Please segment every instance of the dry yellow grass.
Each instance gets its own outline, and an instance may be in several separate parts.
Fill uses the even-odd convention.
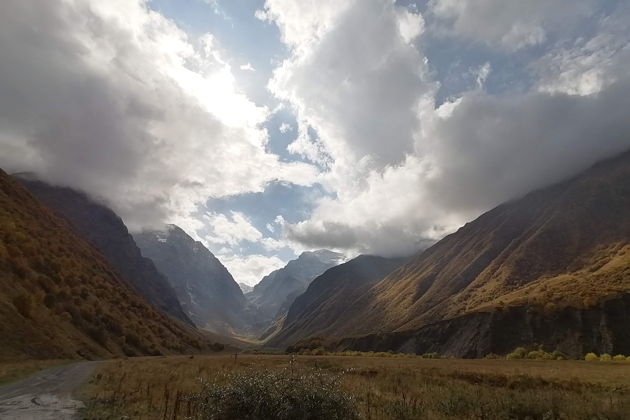
[[[2,385],[25,378],[36,372],[52,367],[61,365],[73,362],[73,360],[58,359],[50,360],[43,360],[25,359],[23,360],[0,360],[0,385]]]
[[[630,362],[534,361],[423,359],[416,357],[379,358],[371,357],[315,356],[297,356],[292,364],[291,356],[241,355],[235,361],[233,355],[214,356],[138,358],[110,362],[99,369],[83,392],[88,405],[82,416],[88,419],[117,419],[123,416],[134,419],[176,419],[195,418],[186,396],[201,390],[201,379],[211,380],[220,374],[238,370],[247,370],[262,374],[270,369],[321,370],[343,376],[343,387],[355,397],[360,417],[368,419],[526,418],[556,418],[585,419],[597,418],[622,419],[630,412]]]

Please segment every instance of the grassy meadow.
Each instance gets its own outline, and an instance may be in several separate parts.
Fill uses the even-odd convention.
[[[258,418],[253,416],[230,417],[228,403],[234,398],[233,405],[242,406],[255,401],[263,401],[278,390],[265,389],[285,380],[297,385],[304,381],[318,381],[322,378],[334,378],[339,387],[333,393],[345,396],[356,414],[356,418],[371,419],[630,419],[630,361],[496,360],[427,359],[413,356],[385,357],[343,356],[240,355],[225,355],[135,358],[112,361],[101,366],[81,392],[87,407],[81,413],[84,419],[201,419]],[[232,379],[239,375],[238,387],[246,387],[245,391],[223,389],[211,397],[223,404],[209,415],[206,389],[219,386]],[[320,398],[326,391],[318,390],[313,398]],[[309,398],[294,393],[286,398]],[[346,414],[330,418],[352,418]]]
[[[0,386],[23,379],[39,371],[56,366],[75,362],[76,360],[57,359],[47,360],[23,359],[0,359]]]

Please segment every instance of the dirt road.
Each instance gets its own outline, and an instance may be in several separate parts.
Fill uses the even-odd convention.
[[[83,405],[80,401],[73,399],[72,393],[87,379],[99,362],[81,362],[68,365],[55,367],[40,372],[22,381],[0,387],[0,419],[23,420],[66,420],[75,419],[77,411]]]

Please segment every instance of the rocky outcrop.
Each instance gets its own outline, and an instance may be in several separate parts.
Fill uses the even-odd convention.
[[[578,358],[589,352],[616,354],[630,354],[630,293],[621,296],[608,298],[591,308],[582,308],[568,307],[549,313],[529,307],[510,307],[489,312],[478,312],[428,325],[414,331],[376,334],[341,339],[331,346],[338,350],[379,351],[390,351],[421,354],[436,352],[445,356],[472,358],[482,357],[490,353],[505,354],[520,346],[532,349],[542,348],[547,351],[559,350],[570,356]]]

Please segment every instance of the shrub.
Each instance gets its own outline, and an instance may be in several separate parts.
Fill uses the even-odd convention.
[[[599,358],[596,354],[591,352],[592,353],[587,353],[584,358],[584,360],[588,361],[592,361],[599,360]]]
[[[251,370],[225,374],[212,383],[204,384],[202,391],[189,397],[194,404],[197,417],[216,420],[263,419],[285,420],[294,419],[359,419],[354,399],[341,390],[340,377],[327,374],[317,371],[309,371],[293,374],[290,370],[274,371],[257,371]]]
[[[522,347],[517,347],[519,348],[514,349],[514,351],[510,353],[505,357],[508,359],[523,359],[527,355],[527,351],[526,349]]]
[[[31,317],[33,309],[33,298],[29,295],[19,295],[13,299],[13,304],[17,311],[23,316],[27,318]]]
[[[599,361],[607,362],[612,360],[612,357],[608,354],[604,353],[606,354],[602,354],[599,359],[601,360]]]
[[[551,355],[552,359],[555,360],[567,360],[568,358],[566,354],[558,350],[555,350]]]
[[[618,361],[625,361],[626,359],[626,357],[624,355],[618,354],[613,357],[613,360]]]
[[[438,353],[434,352],[430,352],[432,353],[425,353],[421,355],[422,358],[429,359],[438,359],[441,357]]]
[[[542,350],[536,350],[528,353],[527,356],[528,359],[546,360],[550,360],[552,359],[552,355]]]
[[[497,359],[500,357],[497,354],[493,353],[490,353],[486,354],[484,358],[487,359]]]

